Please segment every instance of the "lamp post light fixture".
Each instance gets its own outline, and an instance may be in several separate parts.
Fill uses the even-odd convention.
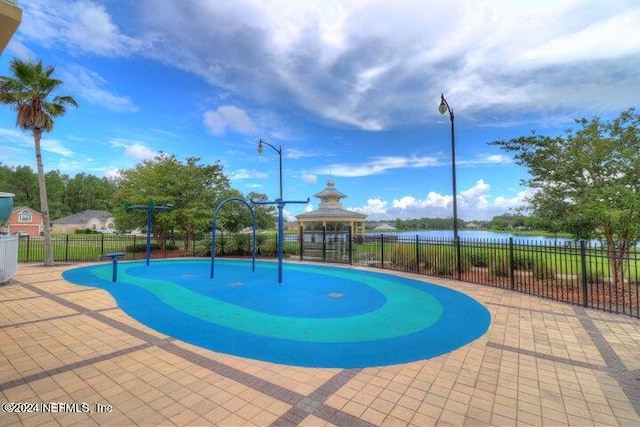
[[[454,243],[456,246],[458,278],[460,278],[461,273],[460,268],[461,268],[460,257],[460,249],[458,229],[457,200],[456,166],[455,143],[454,114],[453,110],[445,99],[444,94],[441,94],[441,102],[438,108],[439,112],[444,115],[448,112],[450,117],[451,129],[451,144],[452,166],[452,181],[453,203],[453,227]]]
[[[260,138],[258,148],[258,153],[262,153],[264,149],[263,144],[268,146],[278,153],[279,157],[279,196],[280,200],[283,200],[283,186],[282,179],[283,181],[282,170],[282,147],[276,147],[268,142]]]
[[[278,210],[278,283],[282,283],[282,268],[283,246],[283,200],[283,187],[282,164],[282,147],[276,147],[270,143],[260,138],[258,148],[258,153],[262,153],[264,149],[263,144],[268,146],[278,153],[279,159],[279,198],[277,201],[276,199]]]

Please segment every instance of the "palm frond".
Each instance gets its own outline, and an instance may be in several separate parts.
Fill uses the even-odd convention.
[[[0,76],[0,103],[12,105],[17,110],[16,125],[24,130],[30,130],[34,132],[51,131],[54,125],[53,118],[63,116],[66,112],[66,105],[77,106],[75,99],[70,96],[54,96],[52,100],[48,100],[52,92],[63,84],[62,80],[51,77],[56,67],[51,66],[44,67],[41,61],[23,61],[15,59],[9,64],[14,77]]]

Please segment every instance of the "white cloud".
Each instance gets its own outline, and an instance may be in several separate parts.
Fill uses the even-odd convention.
[[[578,109],[599,113],[603,107],[620,110],[637,103],[636,89],[640,84],[637,68],[640,61],[640,5],[633,0],[604,2],[585,0],[518,2],[499,0],[489,2],[408,0],[393,2],[370,0],[308,2],[237,0],[233,2],[194,2],[142,0],[137,2],[146,34],[153,34],[154,48],[143,51],[147,55],[200,76],[213,86],[240,98],[281,109],[310,115],[319,120],[336,122],[368,130],[381,130],[394,126],[439,120],[437,111],[425,108],[431,98],[436,106],[441,92],[445,92],[457,112],[473,119],[490,118],[495,125],[519,119],[521,115],[561,109],[572,112]],[[602,79],[602,72],[616,69],[616,79]]]
[[[257,178],[258,179],[264,179],[268,178],[268,174],[258,171],[241,168],[230,174],[230,178],[236,180]]]
[[[20,4],[24,12],[29,18],[22,21],[18,31],[20,37],[37,42],[46,47],[59,45],[65,48],[68,52],[78,54],[88,53],[106,56],[126,56],[143,48],[148,43],[123,34],[120,29],[113,21],[103,5],[91,0],[58,0],[54,2],[43,0],[31,0]]]
[[[313,184],[317,182],[317,176],[318,175],[305,173],[301,175],[301,180],[306,183],[311,183]]]
[[[215,135],[223,135],[228,130],[244,134],[249,134],[255,132],[256,127],[254,122],[244,110],[232,105],[218,107],[216,110],[205,111],[203,119],[205,125],[208,130]]]
[[[385,214],[386,210],[387,202],[382,200],[378,197],[379,198],[372,198],[367,200],[367,204],[364,207],[350,208],[348,209],[351,210],[368,215]]]
[[[290,211],[285,208],[283,208],[283,217],[284,221],[289,222],[293,222],[297,221],[295,214],[291,213]]]
[[[425,156],[421,157],[415,156],[411,157],[395,156],[387,156],[383,157],[373,157],[369,162],[360,164],[333,164],[318,171],[319,174],[328,174],[341,177],[359,177],[379,174],[393,169],[406,168],[419,168],[439,165],[438,160],[434,157]]]
[[[285,158],[294,159],[299,159],[311,157],[314,157],[318,155],[318,153],[314,151],[310,151],[302,150],[294,148],[285,148],[287,149],[283,149],[283,155]]]
[[[133,145],[126,147],[124,152],[126,156],[134,159],[138,161],[150,160],[157,156],[159,153],[147,146],[142,144],[135,143]]]
[[[46,151],[57,154],[64,157],[70,157],[74,155],[74,152],[70,149],[64,146],[62,142],[56,139],[51,139],[44,137],[41,140],[41,147],[42,151]]]
[[[161,153],[156,151],[149,147],[144,143],[139,141],[135,141],[119,139],[113,139],[109,142],[113,147],[122,148],[125,156],[137,161],[151,160]]]
[[[64,68],[56,69],[60,74],[60,78],[65,82],[65,91],[74,94],[74,99],[77,96],[85,99],[94,104],[113,111],[134,112],[139,109],[135,106],[130,98],[124,96],[116,95],[103,87],[107,85],[107,81],[97,73],[79,65],[71,65]]]
[[[7,143],[7,145],[18,145],[24,147],[33,147],[34,142],[33,137],[30,133],[19,130],[16,128],[12,129],[4,128],[0,128],[0,142]]]
[[[116,168],[112,168],[105,171],[104,175],[105,177],[114,179],[115,178],[119,178],[122,176],[120,170]]]
[[[443,195],[433,191],[428,193],[424,199],[420,200],[413,196],[408,195],[392,200],[390,208],[388,202],[380,198],[368,199],[366,206],[348,209],[367,214],[369,220],[387,220],[399,218],[404,219],[426,217],[451,217],[453,199],[452,195]],[[489,219],[497,215],[506,213],[523,206],[528,195],[529,191],[521,191],[510,198],[499,196],[491,199],[490,193],[491,187],[483,180],[478,180],[474,186],[458,193],[458,215],[461,219],[470,220],[480,220]]]
[[[480,155],[474,159],[468,160],[457,160],[457,164],[460,165],[468,164],[473,165],[480,165],[495,164],[499,165],[506,164],[510,164],[514,163],[513,158],[502,154],[484,154]]]
[[[0,128],[0,143],[10,146],[18,146],[18,149],[34,149],[34,141],[31,133],[15,129]],[[60,140],[47,137],[46,132],[41,139],[41,150],[44,152],[50,152],[65,157],[70,157],[74,155],[73,151],[65,146]],[[33,152],[35,160],[35,152]]]

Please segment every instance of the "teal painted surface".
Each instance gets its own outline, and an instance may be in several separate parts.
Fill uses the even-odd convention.
[[[13,206],[13,200],[14,194],[10,193],[6,193],[0,192],[0,224],[4,224],[8,219],[11,213]]]

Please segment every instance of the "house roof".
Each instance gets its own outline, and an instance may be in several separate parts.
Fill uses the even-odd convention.
[[[390,225],[386,223],[383,223],[374,228],[374,230],[396,230],[396,227]]]
[[[20,207],[15,207],[12,209],[12,213],[15,212],[26,210],[28,210],[34,213],[40,214],[41,213],[29,207],[25,206],[18,206]]]
[[[86,210],[81,212],[77,213],[61,218],[52,221],[52,223],[57,224],[82,224],[86,223],[92,219],[97,219],[103,222],[112,217],[111,213],[107,211],[101,210]]]

